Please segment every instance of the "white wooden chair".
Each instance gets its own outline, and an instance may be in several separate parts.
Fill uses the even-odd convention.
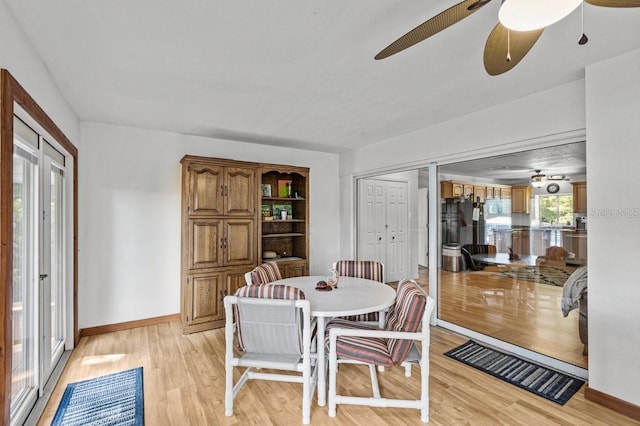
[[[329,381],[328,412],[331,417],[336,416],[336,405],[342,404],[365,405],[379,407],[413,408],[421,410],[421,421],[429,422],[429,354],[430,336],[429,321],[435,306],[435,301],[423,292],[419,285],[414,280],[401,280],[398,286],[396,302],[390,311],[383,329],[359,322],[337,319],[331,320],[327,326],[325,338],[329,347]],[[405,367],[405,376],[410,377],[413,362],[421,366],[421,393],[418,400],[383,398],[380,393],[375,366],[386,366],[401,365]],[[337,394],[337,385],[338,363],[369,364],[373,393],[373,397],[357,397]],[[417,347],[416,342],[421,342],[421,350]]]
[[[255,379],[301,383],[303,387],[302,408],[302,423],[307,425],[310,421],[311,403],[317,382],[317,355],[311,351],[312,331],[309,300],[304,300],[304,293],[293,286],[264,284],[241,287],[234,296],[225,296],[224,301],[226,317],[225,333],[226,349],[225,365],[226,373],[225,404],[225,416],[232,416],[234,400],[242,387],[250,379]],[[298,372],[298,375],[260,372],[255,369],[269,369]],[[239,379],[234,385],[233,376],[235,366],[246,368]],[[239,355],[234,350],[234,337],[236,335]]]

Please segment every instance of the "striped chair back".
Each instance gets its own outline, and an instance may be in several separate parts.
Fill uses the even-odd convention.
[[[265,284],[282,279],[281,272],[280,274],[279,268],[276,262],[266,262],[261,265],[257,266],[251,273],[251,280],[254,285],[258,285]]]
[[[381,263],[376,261],[356,260],[341,260],[336,262],[335,267],[339,276],[345,276],[369,279],[381,282],[384,282],[384,265]],[[378,321],[379,317],[378,311],[365,314],[342,317],[352,321]]]
[[[336,269],[340,277],[341,276],[345,276],[369,279],[381,282],[384,282],[384,267],[382,263],[376,261],[354,260],[341,260],[336,263]]]
[[[415,280],[406,279],[399,282],[396,294],[396,301],[388,314],[385,324],[385,330],[390,331],[417,332],[421,325],[422,319],[427,303],[427,296]],[[406,357],[414,341],[401,339],[387,339],[387,345],[388,351],[394,364],[401,363]],[[428,325],[422,325],[428,327]]]
[[[295,306],[295,301],[306,299],[304,292],[295,286],[265,284],[245,286],[238,289],[235,294],[239,298],[236,307],[235,314],[237,330],[237,345],[239,350],[244,352],[276,354],[302,354],[303,349],[302,342],[302,313]],[[282,306],[275,306],[268,304],[262,306],[254,304],[243,306],[242,298],[276,299],[292,301],[292,303]]]

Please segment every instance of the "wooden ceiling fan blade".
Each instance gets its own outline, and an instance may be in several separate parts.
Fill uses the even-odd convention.
[[[485,45],[484,56],[484,63],[485,69],[489,75],[495,76],[511,70],[520,62],[536,43],[544,29],[524,32],[520,32],[509,30],[501,24],[499,22],[494,28],[489,36]]]
[[[375,57],[376,60],[383,59],[408,48],[434,35],[443,30],[467,17],[492,0],[466,0],[453,6],[430,19],[403,35],[380,52]]]
[[[588,3],[592,5],[604,7],[623,8],[640,7],[640,0],[584,0]]]

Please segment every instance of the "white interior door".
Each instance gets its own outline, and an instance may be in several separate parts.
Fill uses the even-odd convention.
[[[374,218],[375,251],[373,257],[369,258],[359,257],[359,259],[368,260],[374,260],[385,264],[386,269],[387,253],[387,210],[386,206],[387,198],[387,193],[386,182],[377,180],[372,180],[374,189]]]
[[[376,179],[359,179],[358,184],[358,233],[357,237],[358,247],[357,258],[363,260],[374,260],[385,264],[385,281],[396,281],[407,276],[408,264],[407,256],[408,200],[408,183],[403,181],[392,181]]]
[[[358,257],[367,258],[374,258],[376,251],[376,242],[377,238],[375,230],[374,212],[375,212],[374,182],[369,180],[361,179],[358,183],[358,202],[359,200],[358,209],[359,214],[358,221]]]
[[[407,198],[408,182],[403,182],[387,181],[387,200],[386,204],[387,216],[387,252],[385,268],[385,279],[388,281],[397,281],[407,276],[407,236],[408,214]]]

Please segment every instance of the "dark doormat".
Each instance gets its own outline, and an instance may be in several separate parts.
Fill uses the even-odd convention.
[[[444,355],[457,360],[500,379],[554,402],[563,405],[584,385],[585,381],[537,364],[514,355],[498,351],[470,340],[464,344],[445,353]]]

